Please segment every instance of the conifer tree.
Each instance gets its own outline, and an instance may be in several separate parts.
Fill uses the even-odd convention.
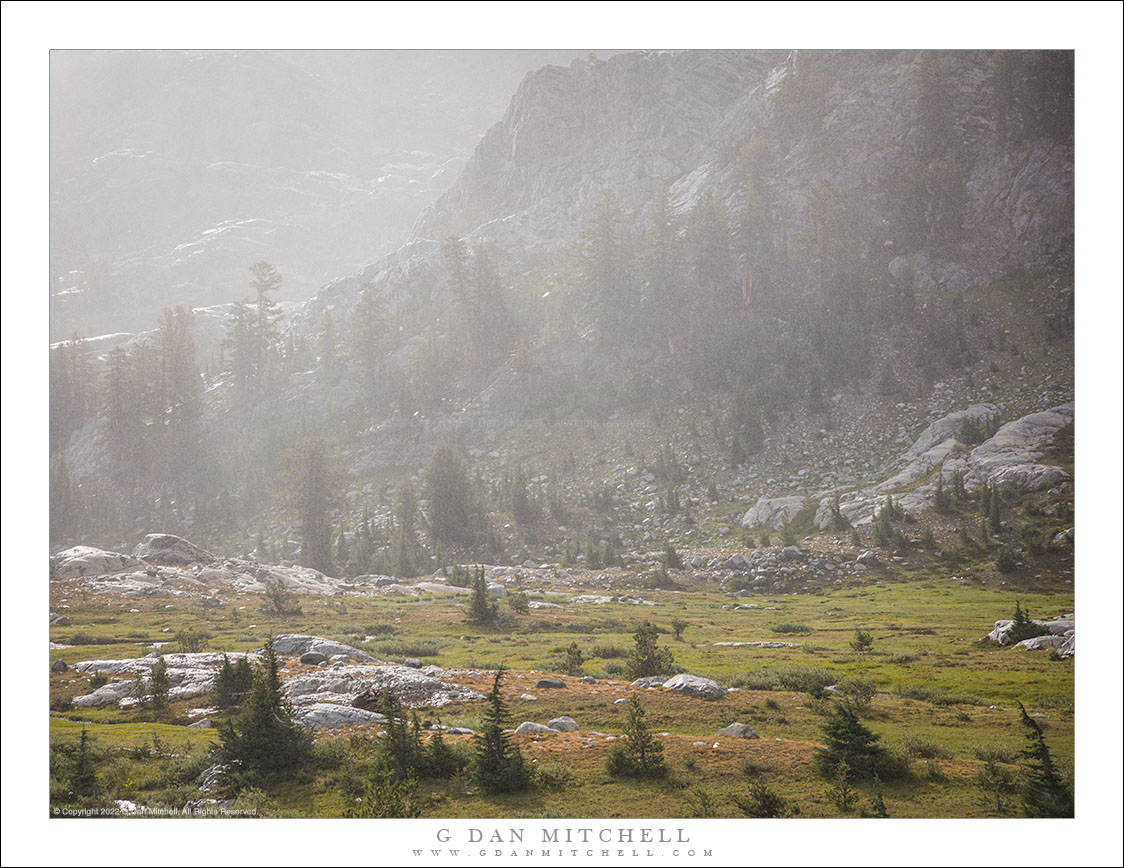
[[[498,606],[489,600],[487,592],[487,586],[484,568],[479,566],[473,573],[471,587],[472,593],[469,607],[468,618],[469,622],[482,626],[492,625],[498,616]]]
[[[834,776],[841,763],[845,763],[849,771],[849,775],[860,779],[872,777],[881,771],[888,758],[887,750],[879,744],[880,737],[871,731],[860,722],[857,708],[851,701],[845,700],[834,705],[823,726],[823,733],[826,746],[817,750],[815,756],[816,764],[825,778]]]
[[[151,668],[149,677],[148,690],[148,701],[151,708],[158,713],[167,709],[169,702],[170,686],[170,679],[168,674],[166,661],[161,655]]]
[[[97,793],[98,785],[95,762],[91,745],[93,737],[89,735],[85,726],[82,727],[78,746],[74,756],[73,767],[70,777],[70,786],[74,795],[80,799],[90,798]]]
[[[339,503],[343,472],[340,467],[334,446],[324,438],[310,437],[300,441],[293,447],[282,453],[281,458],[285,497],[296,513],[301,530],[301,564],[331,575],[334,569],[332,553],[332,517]]]
[[[634,679],[669,674],[674,667],[673,653],[668,649],[658,647],[658,632],[653,624],[648,621],[643,621],[634,634],[635,646],[628,657],[627,664],[628,677]]]
[[[271,639],[265,643],[260,664],[254,674],[252,688],[241,713],[220,730],[221,743],[218,749],[219,758],[236,784],[244,785],[275,773],[292,769],[305,762],[311,752],[312,738],[294,719],[292,707],[282,692],[278,659]]]
[[[507,708],[501,696],[500,689],[503,672],[502,667],[496,673],[492,689],[487,697],[488,707],[484,714],[485,723],[480,733],[475,739],[475,751],[471,770],[474,781],[485,793],[517,792],[526,788],[530,781],[530,770],[521,751],[504,730],[507,716]]]
[[[663,744],[653,736],[644,719],[645,713],[643,705],[638,696],[634,695],[629,699],[628,716],[623,731],[624,739],[613,746],[606,760],[606,770],[613,776],[642,777],[659,777],[667,774],[668,770],[663,755]]]
[[[1042,728],[1026,711],[1023,705],[1019,703],[1020,721],[1026,730],[1028,745],[1021,753],[1026,763],[1026,775],[1022,792],[1024,811],[1030,818],[1065,818],[1074,816],[1074,801],[1072,793],[1063,781],[1045,741]]]
[[[465,460],[460,450],[448,442],[442,442],[435,451],[424,473],[427,499],[429,503],[429,522],[432,539],[438,544],[467,548],[473,544],[479,524],[474,493]]]

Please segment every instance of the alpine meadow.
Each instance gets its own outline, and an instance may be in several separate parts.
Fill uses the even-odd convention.
[[[49,805],[51,816],[345,818],[1073,818],[1085,779],[1075,775],[1075,52],[1058,50],[308,51],[59,51],[51,51],[50,444]]]

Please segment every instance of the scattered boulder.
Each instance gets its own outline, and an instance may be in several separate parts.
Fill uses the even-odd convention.
[[[585,675],[580,678],[581,683],[590,684],[596,683],[596,677],[589,675]]]
[[[562,716],[557,718],[553,719],[548,722],[548,726],[552,729],[558,731],[579,731],[578,723],[568,716]]]
[[[51,672],[59,673],[66,672],[69,668],[68,664],[61,658],[58,658],[51,663],[50,668]]]
[[[873,551],[867,550],[858,556],[855,562],[859,563],[868,568],[874,568],[882,566],[882,562]]]
[[[204,718],[200,720],[190,724],[189,723],[187,728],[200,729],[208,729],[213,727],[213,725],[209,718]]]
[[[526,721],[518,726],[515,730],[515,734],[540,733],[556,733],[556,730],[538,723]]]
[[[477,731],[464,727],[450,727],[445,732],[451,735],[470,735],[475,736]]]
[[[663,687],[666,679],[662,676],[649,676],[634,680],[630,686],[642,688]]]
[[[716,699],[721,697],[727,692],[726,688],[713,680],[685,673],[681,673],[669,679],[663,684],[664,688],[675,690],[684,694],[709,699]]]
[[[184,566],[196,564],[208,564],[217,560],[212,554],[183,538],[172,534],[157,533],[147,535],[143,541],[134,548],[132,556],[153,564],[169,566]]]
[[[320,665],[328,662],[329,658],[328,656],[318,651],[310,651],[300,656],[300,663],[307,665]]]
[[[739,738],[752,739],[760,738],[758,733],[749,725],[738,722],[734,722],[720,730],[716,734],[716,736],[726,736]]]
[[[561,679],[553,677],[548,677],[546,678],[540,678],[536,683],[536,688],[543,689],[564,689],[566,685]]]

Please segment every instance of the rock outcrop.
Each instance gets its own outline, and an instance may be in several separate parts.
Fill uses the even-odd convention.
[[[745,514],[741,520],[742,527],[747,528],[767,527],[779,530],[786,522],[791,522],[804,507],[807,500],[802,496],[789,496],[776,498],[760,497],[755,505]]]
[[[146,536],[144,540],[133,549],[133,557],[155,565],[174,566],[185,566],[195,564],[208,564],[214,561],[215,557],[205,550],[183,538],[172,534],[159,533]]]
[[[143,569],[147,564],[135,557],[88,546],[76,546],[59,553],[51,558],[51,577],[57,579],[67,579],[103,575],[112,575],[131,570]]]
[[[1031,491],[1054,487],[1071,481],[1069,474],[1062,468],[1040,462],[1059,430],[1074,420],[1074,406],[1069,404],[1030,414],[1003,425],[991,436],[973,448],[958,440],[968,431],[981,431],[993,427],[998,417],[998,408],[991,404],[979,404],[944,416],[929,425],[908,449],[887,470],[893,474],[882,482],[870,487],[838,494],[838,512],[849,523],[856,526],[870,523],[889,497],[897,510],[914,516],[932,507],[932,496],[936,486],[935,474],[939,467],[946,490],[958,475],[967,491],[974,490],[985,484]],[[836,492],[819,492],[815,523],[821,529],[832,527],[835,521]]]
[[[380,697],[388,692],[406,706],[439,706],[458,701],[476,701],[485,698],[478,691],[434,676],[441,671],[431,666],[425,671],[393,664],[383,664],[358,649],[320,637],[288,633],[274,639],[274,647],[280,657],[297,662],[296,658],[313,652],[328,656],[331,665],[317,667],[314,673],[282,671],[283,688],[303,725],[316,728],[357,725],[383,719],[375,708],[363,707],[362,697]],[[73,667],[82,674],[102,673],[113,680],[74,701],[75,708],[112,704],[130,705],[140,701],[158,655],[135,659],[82,661]],[[214,652],[164,655],[173,701],[211,693],[225,654]],[[261,655],[231,652],[225,655],[233,662],[244,656],[256,662]]]

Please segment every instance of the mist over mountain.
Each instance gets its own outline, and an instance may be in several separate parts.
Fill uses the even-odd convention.
[[[690,51],[570,58],[527,75],[462,167],[435,179],[489,106],[459,106],[456,84],[469,66],[506,74],[514,63],[467,55],[440,75],[426,66],[392,99],[369,88],[395,58],[223,54],[129,56],[160,71],[149,108],[104,111],[105,120],[131,117],[136,140],[56,136],[59,166],[76,165],[96,152],[137,168],[102,180],[55,178],[56,190],[81,189],[78,201],[130,207],[115,179],[157,183],[147,168],[180,152],[182,189],[162,189],[153,213],[177,215],[174,228],[137,215],[137,226],[192,248],[168,253],[169,271],[192,288],[183,298],[248,302],[164,317],[159,328],[121,346],[68,345],[57,350],[52,425],[58,514],[53,541],[123,540],[154,530],[182,533],[211,548],[267,549],[302,562],[299,509],[284,492],[295,444],[318,438],[340,469],[325,531],[347,551],[318,562],[322,571],[393,572],[401,486],[415,484],[426,512],[435,509],[421,472],[449,440],[471,468],[471,532],[444,542],[432,528],[411,530],[412,569],[426,570],[451,551],[500,563],[529,550],[548,558],[590,541],[628,548],[671,535],[730,533],[719,514],[702,527],[694,513],[715,501],[746,505],[793,496],[823,520],[833,491],[837,510],[869,523],[877,486],[917,457],[901,458],[926,426],[968,407],[986,405],[958,441],[966,451],[1006,422],[1072,402],[1073,55],[1062,52]],[[388,207],[416,208],[426,205],[402,246],[380,258],[371,255]],[[939,470],[930,455],[895,492],[924,510]],[[213,233],[222,216],[258,214],[251,197],[266,187],[274,218]],[[443,145],[405,168],[396,150],[419,129]],[[189,121],[224,114],[256,119],[229,141],[212,137],[216,125]],[[300,181],[231,186],[232,173],[288,173],[298,161]],[[396,196],[377,198],[369,181],[383,171]],[[278,303],[331,276],[307,303]],[[185,242],[178,214],[187,209],[200,235]],[[123,60],[107,57],[100,85],[107,86]],[[376,150],[368,145],[387,117],[395,119]],[[235,70],[254,87],[224,90]],[[361,524],[368,535],[360,558],[352,546]],[[101,249],[121,251],[135,242],[109,239]],[[195,260],[213,278],[191,277]],[[535,509],[515,519],[525,496]]]
[[[51,56],[50,149],[51,241],[51,340],[150,329],[164,306],[198,306],[239,300],[249,292],[243,274],[249,262],[270,258],[286,274],[282,298],[304,301],[325,281],[367,263],[402,243],[419,210],[452,182],[484,130],[498,117],[525,72],[549,62],[567,62],[581,51],[543,51],[53,51]]]

